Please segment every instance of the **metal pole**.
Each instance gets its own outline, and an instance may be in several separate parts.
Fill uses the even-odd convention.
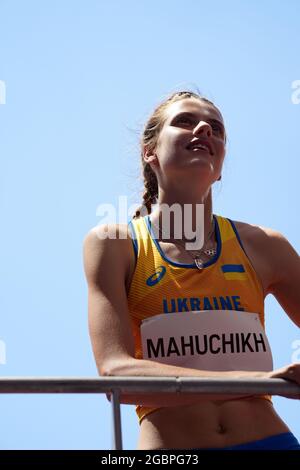
[[[121,394],[155,393],[188,393],[211,394],[247,394],[294,395],[300,394],[300,386],[294,382],[289,381],[279,378],[266,379],[256,378],[231,379],[211,378],[185,377],[157,377],[152,377],[46,377],[0,377],[0,393],[80,393],[111,393],[116,387]]]
[[[122,444],[122,437],[121,420],[120,403],[119,396],[120,394],[118,390],[114,389],[111,396],[112,413],[113,423],[113,430],[112,449],[115,450],[121,450],[123,449]]]

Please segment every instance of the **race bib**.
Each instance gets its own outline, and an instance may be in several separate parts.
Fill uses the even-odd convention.
[[[272,355],[268,340],[262,326],[258,314],[242,311],[210,310],[208,311],[194,311],[179,313],[161,314],[145,319],[141,325],[141,333],[143,358],[167,364],[196,369],[220,371],[238,370],[269,371],[273,369]]]

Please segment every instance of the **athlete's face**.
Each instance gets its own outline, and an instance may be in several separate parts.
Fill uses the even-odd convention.
[[[225,155],[225,130],[222,116],[216,108],[208,103],[191,98],[172,103],[165,111],[165,119],[164,124],[159,136],[156,147],[153,153],[155,158],[152,161],[157,171],[170,175],[176,173],[176,176],[183,175],[183,171],[194,172],[211,184],[218,179],[221,174],[223,162]],[[204,144],[204,148],[199,146]]]

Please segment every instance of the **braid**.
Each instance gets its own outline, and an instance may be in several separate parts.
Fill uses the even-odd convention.
[[[158,195],[158,185],[156,176],[149,164],[145,162],[143,166],[144,186],[143,200],[143,204],[136,210],[133,219],[140,217],[144,212],[144,208],[146,208],[147,214],[151,214],[151,206],[156,202]]]

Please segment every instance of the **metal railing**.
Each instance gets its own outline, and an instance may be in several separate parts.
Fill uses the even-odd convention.
[[[120,394],[159,393],[190,393],[209,394],[282,395],[300,395],[300,386],[292,382],[281,379],[266,379],[256,378],[230,379],[187,377],[101,377],[97,378],[81,377],[0,377],[0,393],[19,394],[28,394],[71,393],[78,394],[110,393],[112,410],[113,426],[113,438],[112,449],[122,450],[122,437],[120,403]]]

